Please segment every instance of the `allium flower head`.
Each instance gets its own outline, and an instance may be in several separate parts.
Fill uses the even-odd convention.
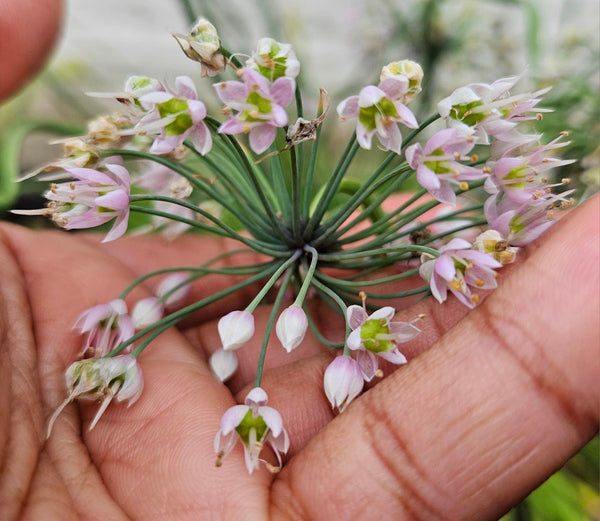
[[[288,122],[288,118],[284,109],[292,100],[294,95],[295,83],[294,79],[286,76],[279,77],[272,84],[258,72],[246,66],[241,72],[243,82],[235,81],[229,81],[218,83],[214,85],[217,94],[223,103],[232,110],[237,112],[219,127],[219,132],[230,134],[249,133],[250,146],[254,152],[258,154],[264,152],[276,138],[276,129],[285,126]]]
[[[161,133],[155,139],[150,149],[150,153],[157,154],[168,154],[178,147],[189,137],[197,151],[204,155],[212,149],[212,138],[207,126],[203,121],[207,114],[205,105],[202,101],[198,100],[195,86],[192,80],[186,76],[178,76],[175,81],[175,90],[169,90],[161,87],[140,97],[139,102],[148,113],[141,119],[133,129],[136,133],[144,132],[151,134]]]
[[[91,349],[93,357],[102,357],[109,353],[122,342],[132,337],[135,331],[133,320],[129,315],[126,303],[121,299],[117,299],[108,303],[95,306],[83,312],[76,321],[73,328],[86,335],[81,353],[82,355]]]
[[[54,184],[44,195],[49,202],[46,208],[34,210],[14,210],[13,213],[27,215],[47,215],[60,226],[66,229],[82,229],[96,227],[115,219],[113,226],[106,236],[104,242],[116,239],[125,233],[128,224],[130,184],[129,173],[124,167],[116,164],[105,164],[106,172],[87,168],[70,168],[65,170],[76,181]]]
[[[281,77],[296,78],[300,71],[300,64],[290,44],[280,43],[271,38],[263,38],[258,41],[256,52],[246,62],[246,66],[258,72],[268,80],[272,82]]]
[[[127,400],[130,407],[140,396],[143,389],[143,380],[141,371],[136,358],[130,355],[120,355],[112,358],[96,358],[78,361],[70,365],[65,374],[66,385],[68,392],[68,396],[55,411],[51,417],[48,424],[47,437],[49,437],[55,420],[65,407],[75,399],[102,400],[101,404],[89,427],[92,430],[110,403],[114,398],[119,402]]]
[[[364,87],[357,96],[352,96],[342,101],[337,108],[337,112],[342,120],[351,119],[357,119],[356,135],[359,145],[366,149],[371,149],[373,136],[376,134],[383,148],[397,153],[401,153],[402,136],[396,123],[401,123],[410,128],[416,128],[418,124],[414,115],[404,104],[402,100],[407,90],[408,80],[403,77],[399,78],[394,77],[385,79],[378,87],[372,85]]]
[[[288,353],[297,347],[303,341],[308,325],[308,321],[306,315],[301,306],[293,305],[284,310],[281,314],[276,324],[276,335]]]
[[[467,307],[473,308],[478,303],[478,295],[471,292],[470,287],[481,289],[491,289],[497,287],[495,268],[499,268],[503,265],[488,254],[471,249],[471,244],[463,239],[455,238],[440,249],[440,256],[434,260],[423,254],[422,259],[423,263],[419,270],[420,275],[429,282],[432,294],[440,303],[446,301],[448,289]]]
[[[235,350],[239,348],[243,345],[253,336],[255,328],[254,323],[254,318],[252,314],[246,311],[232,311],[220,319],[218,323],[218,330],[223,349],[227,351],[231,350]]]
[[[215,438],[214,446],[217,457],[216,465],[221,466],[223,460],[231,451],[239,439],[244,448],[246,468],[250,474],[259,467],[259,462],[263,461],[270,472],[280,471],[282,464],[280,453],[286,453],[289,447],[289,440],[287,432],[283,427],[283,421],[278,411],[266,405],[268,398],[264,390],[259,387],[254,387],[245,398],[245,405],[235,405],[226,411],[221,420],[221,427]],[[265,443],[269,443],[278,461],[277,468],[258,458]]]
[[[204,18],[200,18],[193,27],[188,35],[178,34],[173,35],[187,57],[201,64],[201,76],[214,76],[220,73],[225,69],[226,63],[226,57],[220,52],[221,42],[216,29],[209,21]]]
[[[403,76],[408,80],[408,84],[401,101],[406,104],[412,100],[415,96],[421,92],[421,85],[424,75],[423,70],[417,62],[405,59],[400,61],[392,62],[382,68],[380,79],[382,82],[388,78],[396,78],[399,76]]]
[[[363,373],[359,364],[354,359],[344,356],[338,356],[329,364],[324,374],[324,387],[325,393],[333,408],[337,408],[341,414],[355,397],[359,395],[363,388],[364,384],[364,380]]]
[[[456,201],[456,196],[452,186],[458,186],[464,188],[469,188],[465,181],[481,179],[487,176],[482,170],[462,164],[459,160],[469,160],[466,156],[472,149],[475,143],[471,137],[462,135],[453,128],[440,130],[427,141],[424,148],[418,143],[410,146],[406,149],[406,157],[411,167],[417,171],[417,181],[436,199],[441,202],[454,205]]]
[[[348,325],[352,330],[346,341],[348,347],[352,350],[357,351],[356,356],[366,381],[370,381],[377,374],[378,364],[376,355],[394,364],[403,364],[407,361],[403,354],[398,350],[398,344],[406,342],[416,337],[421,331],[411,323],[401,322],[392,322],[395,312],[394,308],[386,306],[377,310],[369,316],[362,306],[352,305],[348,307],[347,316]]]

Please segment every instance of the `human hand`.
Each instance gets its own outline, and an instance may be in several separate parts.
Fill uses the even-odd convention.
[[[440,519],[495,519],[561,465],[598,430],[598,349],[598,200],[590,201],[559,222],[543,241],[528,248],[525,261],[502,279],[500,287],[468,316],[457,301],[440,306],[430,298],[399,314],[406,319],[424,311],[423,333],[404,348],[410,361],[363,395],[335,420],[322,389],[322,374],[331,356],[311,336],[290,355],[274,344],[268,352],[263,384],[272,406],[280,411],[292,443],[285,468],[275,477],[263,469],[248,476],[239,445],[218,469],[212,443],[223,412],[251,389],[253,375],[243,372],[227,387],[217,381],[206,367],[207,356],[218,347],[216,319],[227,310],[240,308],[252,295],[238,295],[159,337],[139,358],[145,381],[144,395],[130,409],[112,404],[93,431],[86,430],[96,406],[70,405],[58,419],[51,437],[45,441],[45,421],[64,397],[64,371],[80,350],[79,337],[70,329],[77,315],[92,305],[112,300],[135,275],[160,266],[197,263],[229,246],[224,242],[196,236],[181,237],[167,247],[159,237],[135,237],[105,244],[87,236],[34,232],[15,227],[2,227],[0,330],[2,339],[2,453],[1,512],[3,519],[195,519],[251,520]],[[196,286],[194,297],[209,294],[232,281],[217,276]],[[240,349],[241,367],[253,367],[260,347],[256,341]],[[267,305],[256,310],[258,331],[268,316]],[[322,310],[323,324],[340,322]]]

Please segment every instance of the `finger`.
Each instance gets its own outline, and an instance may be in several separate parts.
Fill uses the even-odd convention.
[[[273,486],[273,519],[355,519],[368,510],[371,518],[496,519],[579,449],[598,430],[598,386],[600,370],[597,354],[597,322],[599,314],[598,233],[598,201],[594,199],[557,225],[551,241],[542,243],[527,262],[518,268],[485,303],[442,338],[435,346],[358,399],[347,412],[322,431],[281,473]],[[318,495],[314,495],[314,483],[322,487]],[[583,230],[587,240],[580,240]]]
[[[173,328],[163,334],[139,357],[146,388],[140,399],[128,410],[125,405],[111,404],[93,431],[84,431],[83,436],[93,463],[107,491],[132,519],[197,519],[209,512],[222,512],[225,519],[265,519],[265,489],[271,478],[265,471],[251,477],[247,474],[239,446],[224,469],[215,469],[213,442],[222,415],[234,402],[228,390],[218,383],[179,332]],[[77,315],[87,307],[113,299],[117,288],[124,288],[133,277],[130,271],[115,259],[102,253],[94,246],[62,233],[37,233],[11,226],[10,245],[22,269],[29,293],[29,300],[34,318],[39,367],[47,414],[64,398],[64,369],[74,359],[79,348],[79,339],[69,330]],[[48,443],[55,446],[55,454],[69,432],[71,442],[81,436],[79,423],[72,407],[65,417],[61,416]],[[85,429],[97,410],[97,404],[80,406]],[[224,496],[213,492],[227,490],[229,510],[224,510]]]
[[[2,44],[0,48],[0,101],[13,93],[40,68],[47,55],[52,48],[58,32],[62,8],[62,0],[0,0],[0,27],[2,27]]]

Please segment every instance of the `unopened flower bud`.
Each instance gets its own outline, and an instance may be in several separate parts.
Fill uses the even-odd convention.
[[[224,55],[220,51],[221,42],[216,29],[207,19],[200,18],[191,30],[189,35],[177,34],[173,35],[187,57],[201,64],[201,76],[214,76],[224,70],[226,65],[226,60]]]
[[[220,382],[224,382],[232,376],[238,367],[238,358],[234,351],[227,351],[223,349],[219,349],[213,353],[210,358],[209,363],[211,369]]]
[[[159,300],[155,297],[148,297],[137,302],[132,311],[132,315],[131,316],[136,330],[140,330],[150,326],[162,318],[163,314],[163,306]]]
[[[300,62],[298,61],[291,45],[278,42],[271,38],[261,38],[257,45],[257,49],[250,59],[246,61],[246,66],[257,71],[263,76],[272,82],[281,77],[295,78],[300,73]]]
[[[181,305],[188,295],[191,289],[191,287],[188,281],[189,277],[186,273],[175,273],[168,276],[161,281],[156,290],[156,295],[164,304],[165,308],[172,308]]]
[[[233,311],[221,318],[218,324],[218,330],[222,344],[223,349],[227,351],[231,350],[235,350],[239,348],[244,344],[253,336],[255,328],[254,323],[254,318],[252,314],[246,311]]]
[[[419,64],[411,60],[402,60],[395,62],[391,62],[382,69],[380,77],[380,81],[400,75],[405,76],[408,80],[408,88],[405,94],[404,93],[403,103],[407,103],[413,99],[417,94],[421,92],[421,85],[424,74],[423,70]]]
[[[296,305],[292,305],[284,310],[281,314],[276,324],[276,335],[288,353],[297,347],[302,341],[305,335],[308,325],[306,314],[300,306]]]
[[[344,356],[338,356],[330,363],[325,372],[324,377],[324,390],[333,408],[338,408],[339,412],[343,412],[353,399],[360,394],[363,388],[364,382],[363,374],[359,365],[354,359]]]

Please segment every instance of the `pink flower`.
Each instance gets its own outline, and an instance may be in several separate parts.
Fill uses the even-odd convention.
[[[112,358],[96,358],[83,360],[75,362],[68,368],[65,374],[66,385],[68,392],[68,396],[53,413],[48,424],[47,437],[49,437],[55,420],[65,407],[75,399],[102,400],[101,404],[94,418],[90,424],[89,430],[92,430],[110,403],[115,398],[119,403],[128,399],[128,407],[138,400],[143,390],[143,380],[141,371],[136,358],[130,355],[120,355]]]
[[[235,81],[229,81],[218,83],[214,85],[217,94],[223,103],[232,110],[237,111],[235,115],[230,116],[229,120],[220,126],[219,132],[229,134],[249,133],[250,146],[255,153],[259,154],[265,151],[273,142],[276,136],[276,129],[285,126],[288,122],[288,118],[284,108],[293,100],[295,87],[295,80],[287,76],[278,77],[272,84],[258,72],[245,66],[241,71],[243,82]]]
[[[132,337],[135,331],[133,320],[129,317],[126,303],[119,298],[106,304],[97,305],[82,313],[76,321],[73,327],[86,336],[83,344],[82,355],[91,349],[94,357],[101,357],[108,354],[122,342]]]
[[[25,215],[47,215],[60,226],[66,229],[82,229],[96,227],[115,219],[113,226],[106,236],[103,242],[114,240],[123,235],[128,226],[130,183],[129,173],[123,166],[116,164],[105,164],[106,172],[87,168],[70,168],[65,171],[77,180],[53,185],[44,195],[49,202],[47,208],[32,210],[14,210],[13,213]]]
[[[470,291],[470,286],[482,289],[491,289],[497,286],[495,269],[503,265],[488,254],[471,249],[471,244],[463,239],[455,238],[440,249],[440,255],[437,259],[425,260],[427,257],[423,255],[423,262],[418,273],[430,284],[432,294],[440,303],[446,301],[448,288],[465,306],[473,308],[478,301],[478,296]]]
[[[403,354],[398,350],[398,344],[406,342],[416,337],[421,331],[411,323],[401,322],[391,322],[395,314],[394,308],[386,306],[369,315],[362,306],[350,305],[347,311],[347,322],[352,331],[346,341],[348,347],[352,350],[357,351],[356,357],[366,381],[370,381],[376,375],[378,368],[377,356],[397,365],[403,364],[407,361]]]
[[[207,114],[206,108],[203,102],[198,100],[195,86],[192,80],[186,76],[178,76],[175,81],[175,90],[169,90],[162,86],[154,91],[145,94],[139,97],[139,103],[145,110],[149,111],[137,124],[133,130],[137,132],[143,132],[151,134],[160,133],[155,139],[149,151],[154,154],[167,154],[179,146],[189,137],[197,151],[204,155],[212,149],[212,139],[209,129],[203,121]]]
[[[221,427],[215,438],[214,446],[217,457],[216,465],[221,466],[224,458],[228,455],[239,440],[243,444],[246,466],[250,475],[259,465],[259,461],[263,461],[270,472],[278,472],[281,468],[282,462],[280,453],[286,453],[289,447],[289,440],[287,432],[283,427],[283,421],[278,411],[266,405],[268,398],[264,390],[259,387],[254,387],[245,398],[245,405],[235,405],[226,411],[221,420]],[[278,466],[274,467],[267,462],[258,458],[265,443],[269,443],[278,461]]]
[[[345,356],[338,356],[328,366],[324,374],[324,390],[333,408],[338,408],[339,412],[343,412],[353,399],[360,394],[364,385],[363,373],[359,364],[352,358]]]
[[[251,58],[247,60],[246,66],[258,72],[270,81],[273,81],[284,76],[292,78],[296,78],[300,71],[300,64],[290,44],[281,43],[276,41],[271,38],[262,38],[258,41],[257,48]]]
[[[540,97],[550,89],[545,89],[530,93],[509,96],[509,91],[519,80],[520,76],[499,79],[491,84],[478,83],[458,88],[449,96],[438,103],[438,112],[447,122],[449,126],[466,135],[471,135],[481,143],[487,143],[489,134],[501,140],[513,140],[515,129],[517,122],[532,118],[524,115],[534,108],[541,99]]]
[[[510,246],[524,246],[535,240],[555,222],[552,217],[552,210],[556,204],[563,206],[571,205],[571,201],[567,198],[574,190],[570,190],[559,194],[548,194],[546,197],[521,203],[507,197],[491,196],[487,199],[484,205],[484,213],[490,227],[498,231],[507,241]]]
[[[436,199],[441,202],[454,205],[456,201],[456,196],[452,186],[454,185],[466,188],[466,181],[484,178],[487,174],[481,170],[461,163],[460,161],[470,160],[466,156],[472,149],[475,143],[473,139],[461,134],[453,128],[440,130],[427,141],[424,148],[419,143],[409,146],[406,150],[406,158],[412,168],[417,170],[417,181]]]
[[[342,120],[351,119],[357,119],[356,133],[358,142],[362,148],[371,149],[373,134],[377,136],[384,149],[393,151],[399,154],[401,152],[402,136],[396,123],[401,123],[411,128],[416,128],[418,124],[414,115],[402,102],[408,87],[408,80],[403,77],[391,77],[383,80],[377,87],[372,85],[364,87],[358,95],[352,96],[342,101],[337,108],[337,112]]]

